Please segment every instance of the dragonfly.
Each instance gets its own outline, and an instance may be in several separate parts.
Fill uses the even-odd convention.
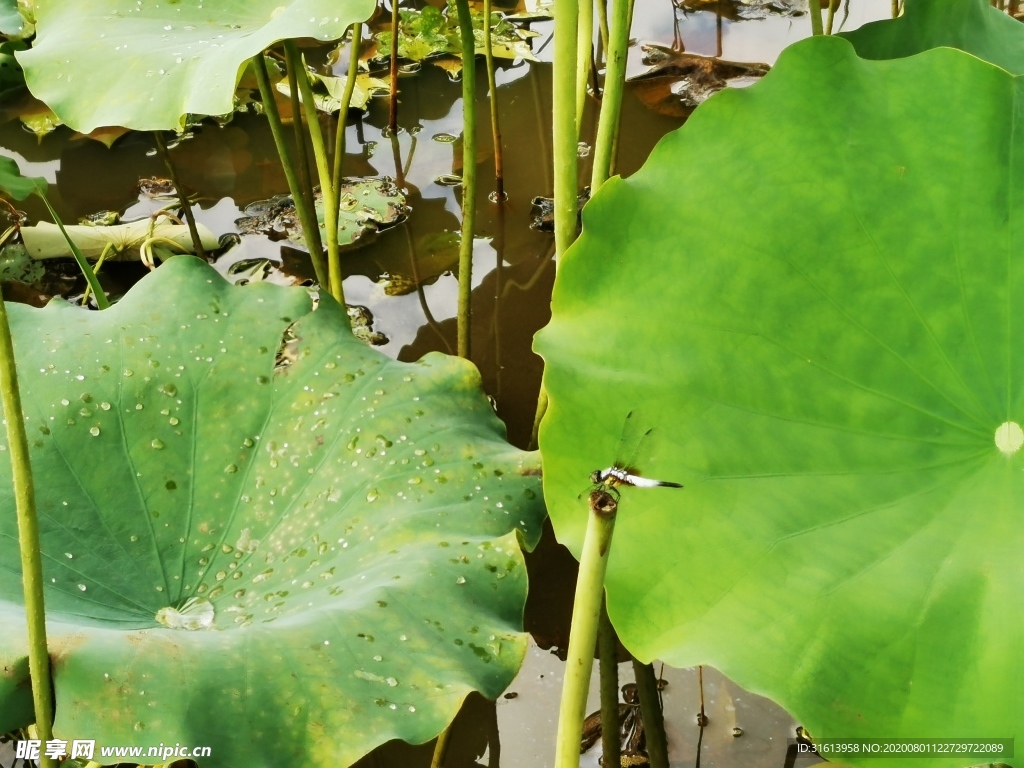
[[[623,451],[631,442],[630,437],[639,427],[639,422],[634,418],[635,411],[630,411],[626,417],[616,459],[612,466],[602,469],[594,470],[589,476],[595,490],[601,490],[613,494],[617,500],[619,494],[618,487],[628,485],[639,488],[653,488],[657,487],[674,488],[683,488],[681,484],[674,482],[645,477],[640,472],[635,465],[636,458],[644,444],[655,429],[650,427],[636,440],[628,460],[622,460]]]

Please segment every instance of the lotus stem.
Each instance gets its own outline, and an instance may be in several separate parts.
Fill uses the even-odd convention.
[[[341,185],[343,161],[345,150],[345,136],[347,124],[347,117],[358,74],[358,67],[360,43],[362,31],[362,24],[357,22],[352,25],[352,41],[350,53],[349,69],[339,111],[334,153],[334,158],[332,179],[335,190],[339,190]]]
[[[613,172],[624,87],[630,27],[630,0],[612,0],[606,74],[595,148],[591,187],[595,194]]]
[[[456,0],[462,46],[463,72],[462,82],[463,102],[463,130],[462,157],[463,163],[462,188],[462,219],[460,243],[458,286],[458,315],[457,352],[459,356],[468,359],[470,354],[471,318],[472,264],[474,237],[476,178],[476,125],[475,44],[468,0]]]
[[[553,104],[554,108],[553,125],[555,200],[555,257],[561,259],[576,237],[577,212],[576,208],[577,166],[579,158],[577,154],[576,109],[576,45],[578,14],[577,0],[555,0],[555,15],[558,19],[555,29]]]
[[[296,152],[296,168],[298,175],[299,188],[308,205],[315,210],[315,198],[311,176],[305,134],[303,130],[303,110],[301,104],[301,96],[298,81],[298,73],[301,66],[301,59],[297,64],[288,55],[286,47],[286,71],[289,88],[289,98],[292,114],[293,139]]]
[[[838,4],[838,0],[828,0],[829,3],[825,29],[825,34],[831,36],[833,32],[834,17]]]
[[[820,0],[809,0],[809,8],[811,20],[812,32],[813,36],[819,36],[823,35],[823,31],[821,15],[821,7]]]
[[[498,202],[505,200],[503,173],[503,155],[498,108],[498,100],[492,47],[491,14],[492,0],[483,0],[483,7],[484,23],[483,27],[485,51],[486,69],[490,99],[490,110],[492,137],[494,152],[495,180],[495,193]]]
[[[289,188],[305,238],[318,283],[326,289],[328,283],[323,261],[323,249],[315,213],[302,193],[285,137],[283,128],[269,80],[269,75],[262,53],[253,58],[254,67],[264,109],[284,171]]]
[[[36,725],[38,736],[44,743],[52,738],[52,725],[54,710],[52,695],[50,661],[47,647],[41,557],[38,525],[28,443],[17,378],[13,342],[5,302],[0,295],[0,396],[2,400],[12,468],[13,489],[15,498],[29,646],[29,665]],[[41,768],[52,768],[54,761],[45,755],[40,758]]]
[[[109,307],[110,303],[97,278],[94,271],[78,247],[69,235],[57,213],[42,190],[37,189],[37,193],[60,230],[88,284],[95,296],[98,308],[102,310]]]
[[[578,768],[583,722],[586,716],[586,706],[604,590],[604,581],[617,509],[617,500],[604,490],[596,489],[589,496],[590,512],[581,555],[575,595],[556,740],[555,768]]]
[[[894,19],[898,17],[899,13],[899,0],[891,0],[891,17]]]
[[[620,766],[621,744],[619,722],[619,688],[617,656],[618,646],[616,634],[607,615],[606,603],[602,600],[600,621],[597,640],[600,665],[600,682],[602,741],[602,765],[607,766]]]
[[[597,11],[599,27],[599,32],[603,51],[607,61],[607,54],[610,42],[610,35],[607,5],[606,0],[596,0]]]
[[[398,131],[398,69],[399,19],[398,0],[391,0],[392,7],[391,26],[390,72],[391,94],[389,108],[389,118],[388,129],[392,134]]]
[[[580,141],[582,133],[582,120],[586,102],[587,86],[592,66],[591,54],[593,42],[594,0],[580,0],[578,7],[576,59],[575,112],[575,119],[576,141]]]
[[[545,387],[542,381],[538,397],[534,420],[531,431],[531,436],[529,446],[531,450],[538,448],[539,444],[539,428],[548,406],[548,395]]]
[[[196,255],[205,260],[207,256],[204,250],[190,203],[181,184],[175,167],[171,160],[169,153],[160,131],[153,131],[155,142],[176,192],[189,229]]]
[[[324,211],[324,222],[327,238],[328,267],[329,281],[328,290],[344,310],[345,303],[340,262],[338,239],[338,226],[339,206],[337,194],[333,181],[316,105],[304,63],[293,40],[287,40],[284,44],[289,66],[302,75],[297,78],[301,100],[312,145],[319,179]]]
[[[633,665],[646,737],[646,744],[651,768],[669,768],[667,741],[660,699],[657,684],[657,680],[652,664],[644,664],[633,658]]]
[[[452,727],[452,722],[437,736],[434,750],[429,768],[441,768],[444,764],[446,757],[448,745],[450,739]]]

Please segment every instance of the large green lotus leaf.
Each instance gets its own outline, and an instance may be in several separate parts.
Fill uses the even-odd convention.
[[[895,61],[864,61],[844,39],[809,40],[786,51],[764,83],[714,96],[682,129],[666,137],[635,177],[611,180],[585,208],[583,235],[558,268],[551,324],[538,335],[551,407],[541,429],[545,493],[558,537],[578,554],[588,512],[579,496],[590,471],[612,464],[624,421],[656,428],[636,457],[636,467],[652,476],[683,483],[685,489],[623,489],[608,574],[609,613],[625,645],[646,661],[656,656],[676,665],[713,664],[747,687],[780,701],[818,737],[1007,737],[1024,732],[1024,614],[1018,610],[1024,579],[1019,557],[1024,548],[1024,455],[1019,450],[1024,412],[1024,122],[1021,80],[974,57],[946,47]]]
[[[870,23],[850,32],[840,34],[852,43],[861,57],[871,59],[903,58],[937,47],[952,47],[968,52],[1017,74],[1024,74],[1024,28],[1019,21],[998,10],[985,0],[907,0],[904,15],[898,18]]]
[[[56,303],[43,310],[10,307],[37,488],[59,738],[144,746],[162,742],[212,746],[207,766],[343,766],[392,737],[422,743],[443,729],[471,689],[495,698],[514,677],[526,648],[521,626],[527,579],[517,537],[532,545],[539,535],[543,513],[535,456],[510,447],[470,364],[438,354],[409,365],[383,357],[344,332],[340,308],[326,296],[313,314],[305,291],[266,285],[232,287],[204,263],[189,256],[169,260],[107,312],[89,313]],[[0,627],[24,627],[14,514],[0,517]],[[0,632],[0,668],[20,670],[0,678],[0,713],[25,710],[24,633]],[[9,464],[0,461],[0,508],[12,509]]]
[[[100,126],[120,126],[141,130],[183,128],[186,114],[217,115],[232,113],[235,86],[248,59],[281,39],[308,37],[326,41],[341,37],[350,24],[367,19],[376,7],[371,0],[105,0],[50,0],[37,6],[36,37],[32,49],[18,53],[30,92],[50,107],[65,124],[85,134]]]

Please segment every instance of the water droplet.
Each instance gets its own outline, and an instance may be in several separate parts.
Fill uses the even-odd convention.
[[[367,502],[373,502],[379,498],[379,491],[376,489],[371,489],[366,495]]]
[[[99,435],[101,431],[99,427],[97,426],[93,426],[89,429],[89,433],[93,436],[97,436]]]
[[[108,402],[101,402],[100,404],[100,408],[105,411],[109,411],[111,408],[111,404]]]
[[[213,625],[215,614],[215,610],[213,605],[208,599],[191,597],[178,607],[167,606],[157,611],[155,618],[158,623],[170,629],[194,630],[207,629]]]
[[[461,585],[466,583],[466,581],[465,577],[461,576],[460,576],[456,578],[456,583]]]
[[[151,442],[151,447],[157,450],[161,450],[165,448],[165,444],[159,439],[153,439]]]
[[[85,592],[87,589],[86,585],[82,584],[78,584],[77,587],[80,591]]]
[[[180,422],[180,420],[176,417],[170,417],[168,421],[171,426],[177,426]]]
[[[229,464],[229,465],[225,467],[224,472],[230,474],[237,473],[238,469],[237,465],[233,464]]]

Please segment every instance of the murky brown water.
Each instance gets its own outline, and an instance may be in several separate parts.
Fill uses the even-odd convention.
[[[378,99],[360,122],[348,128],[346,175],[386,175],[403,179],[412,211],[407,221],[344,259],[346,299],[373,312],[374,330],[388,337],[380,350],[399,359],[414,360],[431,350],[455,350],[456,270],[460,199],[456,189],[435,180],[458,171],[458,148],[449,139],[461,133],[461,89],[441,70],[426,63],[419,73],[402,78],[399,136],[386,138],[387,104]],[[474,271],[472,356],[515,445],[528,444],[542,364],[531,350],[532,335],[547,322],[554,271],[552,236],[530,228],[532,197],[550,194],[551,22],[534,23],[539,64],[503,64],[497,75],[505,156],[507,202],[501,207],[490,202],[492,158],[485,77],[478,77],[480,183]],[[535,768],[552,762],[562,664],[554,653],[566,643],[576,564],[548,531],[538,550],[528,556],[531,588],[525,625],[535,638],[522,672],[509,690],[518,695],[492,703],[471,696],[455,724],[448,767],[480,765]],[[664,670],[666,719],[673,765],[777,767],[794,765],[786,747],[795,724],[784,711],[706,669],[704,677],[705,703],[710,722],[703,732],[695,724],[699,699],[694,670]],[[17,158],[24,174],[44,176],[51,184],[51,199],[66,222],[99,210],[132,207],[139,177],[166,175],[148,134],[129,134],[110,149],[61,129],[39,141],[13,123],[0,130],[0,152]],[[183,184],[200,195],[196,218],[218,234],[230,231],[247,203],[288,191],[264,119],[243,115],[222,129],[208,124],[171,152]],[[732,22],[705,11],[687,15],[669,0],[637,0],[632,35],[638,40],[738,61],[772,63],[786,45],[810,34],[808,17]],[[618,171],[628,175],[641,165],[658,139],[683,121],[651,112],[628,90],[624,101]],[[361,766],[429,766],[431,747],[390,744],[365,759]],[[302,255],[258,235],[245,238],[245,258],[262,256],[302,263]],[[852,0],[846,30],[889,14],[890,0]],[[111,265],[104,280],[114,293],[122,292],[143,273],[140,267]],[[398,296],[386,293],[383,280],[418,281],[420,289]],[[638,44],[631,51],[629,74],[644,71]],[[30,199],[23,206],[33,221],[45,217],[43,207]],[[633,679],[628,664],[619,672],[623,683]],[[583,765],[597,766],[596,751],[584,757]],[[589,158],[581,159],[581,178],[589,176]],[[593,132],[593,99],[585,130]],[[772,131],[772,126],[750,126],[751,131]],[[595,684],[591,709],[598,709]]]

